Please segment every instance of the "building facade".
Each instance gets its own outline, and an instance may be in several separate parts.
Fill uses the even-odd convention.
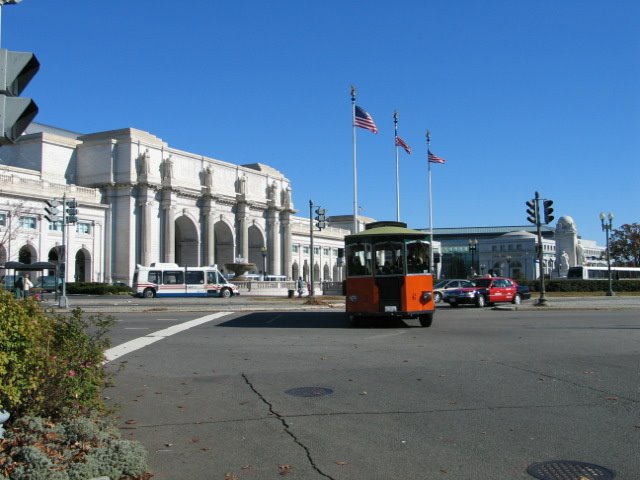
[[[183,265],[223,265],[239,260],[262,265],[264,250],[269,273],[292,276],[291,218],[295,212],[291,199],[291,184],[283,174],[269,166],[257,163],[240,166],[175,149],[151,134],[131,128],[83,135],[33,123],[16,144],[0,147],[0,211],[6,220],[18,217],[21,226],[15,229],[15,222],[0,229],[11,241],[4,241],[0,253],[2,260],[60,261],[50,250],[60,251],[61,242],[55,234],[57,227],[44,220],[45,200],[73,196],[79,200],[78,224],[68,227],[66,281],[118,281],[130,284],[136,264],[148,265],[152,262],[173,262]],[[85,254],[84,268],[71,259]]]

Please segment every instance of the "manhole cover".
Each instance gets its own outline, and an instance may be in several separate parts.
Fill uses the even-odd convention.
[[[316,397],[329,395],[333,393],[333,389],[322,387],[300,387],[287,390],[285,393],[293,396],[304,397]]]
[[[542,462],[531,465],[527,468],[527,473],[536,478],[542,480],[606,480],[613,479],[616,473],[602,466],[576,461],[556,460],[552,461]]]

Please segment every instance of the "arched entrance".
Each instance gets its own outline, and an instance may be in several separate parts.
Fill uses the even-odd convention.
[[[57,266],[61,263],[62,257],[62,247],[58,246],[53,248],[49,251],[47,258],[49,262]],[[56,273],[53,271],[49,271],[48,273],[49,275],[53,275]]]
[[[263,267],[262,247],[264,247],[265,243],[263,235],[259,228],[253,225],[248,228],[249,252],[249,257],[248,262],[256,264],[256,274],[258,271],[262,271]]]
[[[297,281],[300,275],[299,270],[299,266],[297,262],[298,261],[294,261],[292,267],[292,279]]]
[[[29,264],[33,263],[37,261],[37,255],[35,249],[30,245],[25,245],[20,248],[18,256],[18,262],[25,264]]]
[[[215,261],[221,271],[223,271],[225,263],[232,263],[234,260],[234,238],[232,229],[223,221],[215,222],[214,229],[215,242],[214,255]]]
[[[74,277],[76,282],[91,282],[91,256],[89,252],[85,249],[79,249],[75,256],[75,275]]]
[[[193,221],[188,217],[184,215],[175,220],[175,260],[178,265],[183,266],[200,266],[200,261],[199,257],[200,247],[197,228]]]

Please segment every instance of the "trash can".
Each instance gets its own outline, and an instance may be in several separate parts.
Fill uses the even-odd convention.
[[[294,298],[294,293],[296,292],[292,289],[289,289],[288,292],[288,298]]]

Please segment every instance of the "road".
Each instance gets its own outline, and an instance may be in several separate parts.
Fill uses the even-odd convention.
[[[615,470],[617,479],[636,479],[640,470],[640,417],[640,319],[636,310],[596,311],[510,311],[439,308],[433,327],[426,329],[402,322],[352,329],[341,311],[183,312],[115,313],[119,321],[112,334],[115,345],[150,335],[154,342],[113,359],[108,365],[115,375],[115,386],[105,390],[111,404],[119,406],[118,423],[126,438],[140,439],[148,449],[154,479],[275,479],[285,477],[304,479],[532,479],[525,471],[532,463],[559,459],[589,462]],[[182,331],[171,329],[208,315],[213,317]]]

